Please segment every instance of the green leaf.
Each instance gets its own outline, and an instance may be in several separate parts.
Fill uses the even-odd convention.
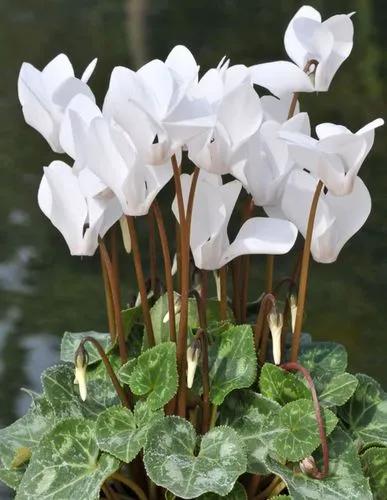
[[[80,399],[77,388],[74,384],[74,372],[71,366],[62,364],[54,366],[47,369],[42,375],[42,384],[45,396],[53,409],[54,414],[57,421],[73,417],[83,417],[96,419],[100,413],[108,407],[120,403],[110,379],[106,378],[94,378],[87,383],[88,394],[85,403]]]
[[[273,439],[271,446],[275,454],[287,460],[296,461],[301,460],[310,455],[319,446],[320,442],[319,432],[312,400],[301,399],[285,405],[272,420],[269,424],[269,429],[273,430]],[[325,425],[325,429],[327,436],[331,433],[335,427],[338,421],[337,417],[329,410],[325,408],[322,412]]]
[[[266,363],[262,368],[259,381],[260,388],[263,395],[278,402],[282,405],[298,399],[306,399],[310,398],[310,391],[300,379],[293,374],[271,363]]]
[[[125,335],[128,337],[132,331],[135,324],[142,320],[142,307],[141,305],[129,308],[121,311],[123,326]]]
[[[19,486],[25,472],[25,468],[11,469],[0,468],[0,481],[4,483],[5,485],[14,490],[16,490]]]
[[[353,396],[344,406],[340,408],[340,416],[348,425],[350,430],[356,437],[360,439],[361,444],[381,444],[387,446],[387,395],[376,381],[367,375],[357,374],[358,384],[357,388]]]
[[[177,496],[183,498],[193,498],[209,492],[224,496],[230,493],[237,479],[246,469],[246,456],[241,442],[236,432],[228,427],[216,427],[202,437],[200,446],[193,426],[187,421],[178,417],[166,417],[161,422],[157,422],[149,431],[145,448],[144,461],[147,472],[153,482],[168,489]]]
[[[314,343],[302,346],[299,359],[299,363],[309,371],[317,387],[316,380],[321,379],[325,380],[339,374],[345,372],[347,365],[347,353],[343,345],[332,342],[312,342]]]
[[[178,377],[176,363],[176,345],[171,342],[165,342],[147,350],[135,360],[131,360],[120,369],[119,375],[122,382],[129,385],[134,394],[140,396],[147,396],[147,402],[150,408],[154,410],[160,408],[173,398],[176,393],[178,384]]]
[[[150,410],[147,404],[143,402],[138,402],[135,407],[133,413],[129,410],[121,406],[117,406],[109,408],[99,415],[96,426],[96,435],[98,443],[100,449],[111,454],[124,462],[128,463],[132,461],[143,447],[145,443],[148,430],[155,421],[163,419],[163,410],[154,411]]]
[[[298,464],[291,464],[288,466],[280,464],[270,457],[268,457],[267,462],[268,467],[272,473],[279,475],[287,485],[290,495],[293,500],[309,500],[313,499],[332,500],[372,500],[372,495],[368,483],[363,474],[355,446],[349,436],[338,427],[328,439],[329,453],[330,461],[329,476],[322,480],[318,480],[311,478],[300,472]],[[319,452],[316,456],[317,465],[321,468],[321,455]]]
[[[106,333],[101,333],[93,331],[89,331],[87,332],[79,332],[75,333],[71,332],[65,332],[62,339],[60,357],[61,361],[66,362],[74,363],[75,353],[79,346],[83,338],[90,336],[96,339],[102,346],[105,352],[106,353],[110,352],[113,347],[111,340],[110,334]],[[90,365],[100,360],[101,358],[95,346],[90,342],[86,342],[84,346],[89,356],[88,364]]]
[[[151,318],[155,337],[156,345],[163,342],[168,342],[170,339],[169,322],[164,322],[165,319],[168,312],[168,299],[167,294],[163,294],[155,303],[151,309]],[[220,320],[220,303],[215,299],[207,299],[207,322],[208,326]],[[196,298],[189,298],[188,305],[188,327],[191,329],[195,329],[200,327]],[[179,314],[175,315],[176,325],[178,328],[179,318]],[[180,294],[174,293],[174,299],[178,300]],[[232,318],[232,314],[231,310],[228,310],[229,317]]]
[[[6,469],[11,468],[14,461],[19,450],[23,448],[34,450],[39,443],[43,435],[52,427],[53,423],[42,413],[41,408],[33,403],[31,407],[24,416],[17,420],[9,426],[0,430],[0,457]]]
[[[354,393],[358,384],[358,380],[355,376],[348,373],[342,373],[335,376],[330,380],[327,383],[318,395],[320,403],[325,407],[341,406],[349,400]]]
[[[280,405],[274,401],[247,389],[234,392],[226,398],[223,404],[220,408],[220,413],[219,420],[221,424],[227,425],[236,430],[244,445],[247,453],[247,471],[251,473],[262,474],[269,474],[264,462],[269,449],[269,445],[272,438],[272,429],[267,425],[280,410]]]
[[[365,476],[369,478],[371,490],[372,490],[374,500],[385,500],[387,492],[387,448],[370,448],[361,455],[361,462]]]
[[[119,461],[110,455],[100,452],[95,436],[95,423],[82,419],[69,419],[60,423],[42,439],[38,447],[33,454],[29,465],[25,473],[16,496],[16,500],[45,500],[78,499],[93,500],[99,498],[100,489],[105,479],[117,470],[119,466]]]
[[[222,498],[226,499],[227,500],[247,500],[247,495],[245,490],[243,486],[238,482],[237,482],[231,492],[224,496],[225,495],[220,495],[213,493],[207,493],[198,497],[198,500],[216,500]]]
[[[233,390],[248,387],[253,383],[256,377],[256,367],[257,365],[251,326],[247,325],[239,325],[237,326],[232,326],[224,330],[220,330],[216,335],[213,342],[209,347],[209,358],[210,398],[213,404],[218,405],[222,404],[226,396]]]

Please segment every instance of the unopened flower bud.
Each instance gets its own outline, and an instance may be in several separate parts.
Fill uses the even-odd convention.
[[[315,461],[313,457],[314,456],[309,456],[300,461],[299,464],[300,468],[303,473],[309,476],[313,476],[317,469]]]
[[[179,314],[181,310],[181,299],[180,295],[176,295],[175,298],[174,305],[174,309],[175,315]],[[163,322],[164,324],[169,322],[169,310],[165,315],[163,319]]]
[[[173,260],[171,271],[172,276],[174,276],[177,272],[177,267],[178,269],[177,262],[177,254],[175,254]]]
[[[283,325],[283,314],[277,312],[276,306],[273,306],[271,311],[267,317],[268,324],[271,332],[272,338],[272,343],[274,363],[277,365],[279,365],[281,361],[281,337]]]
[[[125,215],[123,215],[119,220],[120,224],[123,241],[125,250],[129,255],[131,252],[131,240],[127,220]]]
[[[291,315],[291,319],[292,333],[294,333],[296,321],[297,311],[297,297],[293,294],[291,294],[289,299],[290,311]]]
[[[140,292],[138,292],[135,303],[134,307],[137,307],[141,305],[141,297]],[[153,297],[154,293],[153,290],[149,290],[147,294],[147,298],[149,299]]]
[[[86,351],[82,344],[81,344],[77,350],[75,354],[75,378],[74,383],[79,386],[79,391],[82,401],[85,401],[87,397],[86,371],[88,362],[88,356]]]
[[[221,299],[221,288],[220,279],[220,275],[218,271],[213,271],[216,287],[217,299],[219,302]]]
[[[187,387],[192,388],[193,383],[196,370],[200,355],[201,352],[200,341],[194,341],[187,349],[187,354],[186,352],[187,360]]]

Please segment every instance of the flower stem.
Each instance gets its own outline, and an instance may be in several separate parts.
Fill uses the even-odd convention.
[[[149,254],[150,274],[151,288],[153,292],[155,298],[157,298],[157,254],[155,234],[155,220],[154,211],[149,211],[147,218],[148,218],[149,234]]]
[[[210,429],[212,429],[215,427],[217,418],[217,412],[218,408],[217,405],[212,405],[211,411],[210,422]]]
[[[101,267],[105,292],[106,306],[110,336],[112,341],[114,342],[116,337],[116,328],[114,318],[114,311],[112,295],[111,289],[108,278],[104,261],[101,252],[100,253]]]
[[[269,498],[272,492],[282,480],[279,476],[275,476],[271,483],[262,491],[256,496],[255,495],[254,500],[265,500]]]
[[[129,488],[136,494],[139,499],[140,500],[148,500],[147,496],[146,495],[140,486],[131,479],[118,472],[114,472],[110,477],[114,480],[120,481],[123,484]]]
[[[313,476],[317,479],[323,479],[328,475],[329,471],[329,453],[326,434],[325,431],[323,419],[321,413],[320,403],[319,403],[314,383],[310,374],[308,370],[301,365],[295,362],[289,362],[281,365],[281,368],[288,371],[299,371],[304,377],[307,383],[311,393],[317,421],[322,449],[323,457],[323,470],[315,472]]]
[[[273,284],[274,264],[274,255],[267,255],[266,268],[266,282],[265,287],[266,293],[272,293],[273,288]]]
[[[202,399],[203,403],[202,420],[202,435],[209,431],[210,423],[210,400],[209,395],[210,391],[209,378],[208,348],[208,342],[206,330],[200,329],[198,335],[201,341],[201,347],[202,351],[201,355],[202,363],[202,380],[203,392]]]
[[[119,257],[117,241],[117,226],[116,224],[111,228],[110,235],[110,244],[111,256],[112,268],[113,266],[115,280],[117,284],[118,298],[121,304],[121,293],[119,283],[120,285],[119,274]]]
[[[261,480],[261,475],[257,474],[252,474],[249,481],[247,490],[248,498],[254,498],[255,495]]]
[[[101,344],[94,338],[90,336],[86,336],[88,337],[84,337],[80,343],[80,347],[83,347],[85,343],[89,342],[94,345],[98,352],[105,366],[107,372],[115,389],[118,396],[122,403],[126,408],[130,408],[130,400],[127,394],[121,386],[109,360]]]
[[[132,250],[135,270],[139,289],[144,320],[145,327],[147,334],[148,343],[150,347],[155,346],[155,341],[148,300],[145,280],[142,265],[138,239],[134,221],[132,216],[127,216],[128,227],[132,244]]]
[[[177,344],[177,362],[179,377],[179,387],[177,397],[177,412],[179,416],[185,417],[186,411],[187,385],[186,387],[186,360],[187,340],[188,330],[187,326],[188,320],[188,305],[190,282],[189,268],[190,244],[190,230],[193,207],[194,196],[200,169],[196,166],[192,177],[186,213],[184,211],[184,203],[179,169],[175,155],[172,158],[175,187],[179,214],[181,249],[181,306],[179,328]]]
[[[114,315],[116,328],[116,336],[118,341],[121,363],[126,364],[128,357],[123,327],[119,297],[118,289],[118,285],[115,279],[115,273],[106,247],[102,239],[100,239],[99,244],[100,254],[104,264],[110,287],[114,311]]]
[[[224,322],[227,318],[227,267],[226,265],[219,269],[220,287],[220,320]]]
[[[241,265],[240,258],[237,258],[232,261],[232,270],[233,292],[233,310],[235,318],[237,323],[240,323],[241,319],[241,312],[240,308],[241,304],[240,299],[241,290],[240,283],[240,275]]]
[[[291,361],[296,362],[298,358],[299,349],[304,311],[306,295],[308,276],[310,257],[310,253],[314,224],[318,202],[323,186],[321,179],[317,185],[311,205],[308,222],[301,264],[299,287],[298,295],[297,310],[294,332],[292,338]]]
[[[176,342],[175,308],[173,282],[171,260],[169,246],[162,213],[157,201],[155,200],[152,205],[154,217],[158,228],[159,235],[163,257],[165,276],[165,282],[167,291],[169,320],[170,336],[170,341]]]

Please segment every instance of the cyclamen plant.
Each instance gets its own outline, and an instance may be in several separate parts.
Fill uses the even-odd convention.
[[[375,129],[384,123],[378,118],[354,133],[339,124],[324,123],[316,127],[317,138],[312,138],[308,113],[300,111],[298,99],[301,92],[327,91],[337,70],[351,52],[353,41],[352,15],[337,15],[323,21],[316,10],[305,5],[295,15],[285,32],[285,49],[294,62],[280,61],[252,66],[232,65],[226,58],[199,78],[199,68],[188,48],[176,46],[164,62],[155,59],[136,71],[116,66],[101,111],[87,82],[94,71],[95,59],[78,80],[66,55],[60,54],[41,71],[24,62],[17,87],[26,122],[41,133],[55,153],[66,153],[73,161],[72,166],[59,159],[45,167],[38,195],[39,207],[63,236],[72,255],[91,255],[100,250],[110,332],[64,333],[61,349],[61,364],[48,368],[42,375],[42,394],[29,391],[32,401],[27,414],[0,432],[1,480],[16,491],[16,499],[158,499],[189,498],[212,499],[319,498],[381,499],[387,496],[387,397],[377,382],[366,375],[347,373],[347,351],[337,343],[314,341],[302,331],[310,254],[317,263],[335,262],[343,246],[365,223],[371,208],[370,194],[358,173],[373,144]],[[118,264],[118,233],[133,259],[139,292],[136,302],[123,309]],[[267,255],[267,277],[259,299],[248,303],[249,259],[250,254]],[[291,251],[299,231],[306,240],[291,276],[274,281],[274,257]],[[173,180],[175,195],[171,210],[177,221],[176,244],[168,237],[156,195]],[[145,278],[134,217],[150,218],[150,278]],[[228,237],[229,221],[242,189],[246,190],[244,215],[237,235],[231,243]],[[214,272],[217,296],[209,297],[209,270]],[[157,233],[160,241],[163,270],[157,268]],[[267,216],[255,216],[256,207],[262,207]]]

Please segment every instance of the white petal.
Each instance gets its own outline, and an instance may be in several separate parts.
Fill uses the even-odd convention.
[[[94,58],[85,69],[83,73],[81,78],[82,82],[87,83],[94,71],[98,60],[97,58]]]
[[[144,84],[153,95],[156,106],[158,116],[161,120],[167,113],[173,96],[174,88],[174,83],[170,71],[162,61],[158,60],[153,60],[140,68],[137,73],[141,78]]]
[[[267,120],[273,120],[282,123],[288,119],[289,109],[293,98],[293,94],[284,94],[280,99],[271,95],[261,96],[261,102],[264,114],[264,118]],[[294,114],[300,113],[300,106],[298,100],[297,102]]]
[[[49,96],[52,96],[59,86],[69,78],[74,77],[74,71],[71,63],[67,56],[63,54],[61,54],[56,57],[50,62],[45,67],[42,72],[42,76],[44,84]]]
[[[269,254],[274,255],[285,254],[291,249],[295,242],[297,235],[297,229],[292,223],[280,219],[276,219],[255,217],[248,220],[244,223],[234,241],[223,255],[222,265],[241,255],[256,254]]]
[[[304,6],[299,9],[295,15],[291,20],[286,30],[284,38],[285,49],[289,56],[299,67],[303,68],[307,54],[307,52],[305,48],[297,36],[294,29],[294,24],[296,20],[300,18],[304,18],[311,19],[317,22],[321,22],[321,17],[318,11],[312,7],[308,6]]]
[[[306,73],[296,65],[287,61],[276,61],[278,62],[264,63],[250,67],[253,83],[265,87],[278,97],[295,92],[313,92],[314,88],[310,79]]]
[[[187,82],[191,82],[197,78],[198,72],[198,66],[192,54],[189,49],[181,45],[176,45],[171,51],[165,61],[165,65],[176,72],[180,76],[182,80]]]
[[[87,84],[76,78],[72,77],[67,79],[60,85],[57,88],[53,93],[52,98],[54,103],[58,106],[64,111],[67,106],[73,98],[75,96],[78,94],[82,94],[91,100],[95,102],[95,98],[90,88]]]

